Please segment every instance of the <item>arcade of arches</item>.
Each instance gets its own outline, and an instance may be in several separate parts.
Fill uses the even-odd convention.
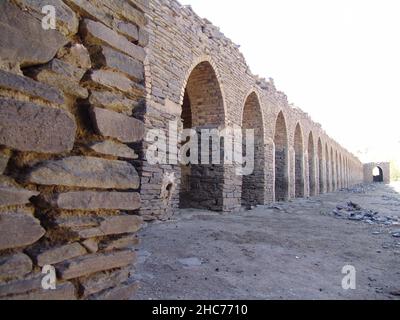
[[[363,182],[363,167],[359,159],[332,139],[308,114],[289,104],[287,96],[276,88],[272,79],[266,79],[253,75],[238,47],[207,20],[202,19],[189,7],[183,7],[173,0],[168,3],[152,0],[153,4],[149,17],[149,28],[152,32],[147,49],[146,72],[146,109],[144,115],[147,128],[164,130],[168,137],[168,122],[176,119],[182,124],[180,129],[194,128],[198,133],[202,128],[219,130],[236,126],[244,133],[241,143],[244,154],[246,147],[246,129],[254,129],[254,172],[241,176],[236,174],[236,164],[229,164],[223,156],[219,164],[164,164],[150,166],[142,157],[142,181],[141,194],[142,198],[141,215],[149,220],[170,218],[177,208],[199,208],[228,212],[255,205],[312,196],[325,192],[333,192],[341,188]],[[224,155],[225,138],[220,139],[210,141],[210,150],[218,150]],[[187,145],[187,137],[182,137],[180,147],[189,157],[201,157],[201,150],[198,155],[194,154]],[[169,150],[161,150],[168,154]]]

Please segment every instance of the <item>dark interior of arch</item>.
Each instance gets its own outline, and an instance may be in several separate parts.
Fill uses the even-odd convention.
[[[374,169],[378,169],[378,173],[380,174],[376,175],[373,175],[373,182],[379,183],[384,181],[383,172],[382,168],[378,167],[377,167]]]
[[[336,172],[335,161],[333,149],[331,149],[331,166],[332,184],[332,191],[335,191],[337,187],[336,176]]]
[[[274,142],[275,146],[275,197],[276,201],[286,201],[288,198],[288,149],[287,132],[286,123],[282,111],[278,116],[276,123],[275,130]]]
[[[224,111],[222,94],[220,88],[216,75],[210,63],[203,62],[196,66],[189,77],[186,87],[183,101],[181,119],[182,117],[183,128],[187,129],[191,128],[197,130],[200,142],[200,130],[203,128],[217,128],[224,123]],[[181,165],[181,181],[179,203],[180,208],[201,208],[219,211],[223,208],[223,199],[222,195],[223,191],[224,171],[223,164],[203,164],[199,162],[198,164]],[[199,161],[200,159],[201,150],[199,150]],[[186,141],[180,142],[183,146]]]
[[[264,204],[265,194],[264,195],[265,185],[265,161],[264,138],[263,121],[260,104],[256,94],[252,92],[247,99],[243,111],[243,119],[242,123],[243,133],[243,154],[246,150],[246,129],[254,129],[254,171],[249,175],[244,175],[242,178],[242,204],[247,207],[259,204]]]
[[[324,191],[324,176],[323,157],[323,150],[321,141],[319,138],[318,145],[318,159],[319,177],[319,193],[323,193]]]
[[[330,192],[332,190],[331,187],[331,182],[329,177],[329,173],[330,169],[329,170],[330,165],[329,158],[329,152],[328,147],[326,144],[325,150],[326,160],[325,158],[326,164],[326,188],[327,192]]]
[[[303,140],[302,133],[301,129],[299,125],[297,125],[295,131],[294,145],[295,155],[295,196],[299,198],[304,197],[304,164]]]
[[[309,174],[309,182],[310,194],[311,196],[316,194],[315,177],[316,177],[315,172],[315,160],[314,156],[315,152],[314,147],[314,142],[312,133],[311,132],[309,136],[308,147],[308,154]]]

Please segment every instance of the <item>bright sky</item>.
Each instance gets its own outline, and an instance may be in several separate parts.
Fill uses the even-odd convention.
[[[181,4],[190,4],[201,17],[205,17],[221,29],[224,34],[240,46],[253,73],[267,78],[272,77],[278,89],[286,93],[290,101],[311,115],[314,120],[322,124],[328,134],[349,150],[359,156],[362,161],[376,161],[397,160],[400,164],[400,0],[394,0],[236,0],[181,0]]]

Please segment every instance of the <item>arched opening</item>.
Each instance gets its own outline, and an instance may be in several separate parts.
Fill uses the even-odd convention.
[[[373,170],[373,182],[378,183],[380,183],[384,181],[383,172],[382,168],[378,167],[375,167]]]
[[[321,139],[319,137],[318,144],[318,156],[319,180],[319,193],[323,193],[324,191],[324,175],[323,156],[323,151]]]
[[[295,159],[295,196],[298,198],[304,197],[304,155],[303,134],[301,129],[300,124],[297,124],[295,131],[294,141]]]
[[[331,148],[331,165],[332,187],[332,191],[335,191],[337,187],[336,178],[336,171],[335,160],[333,148]]]
[[[330,163],[329,158],[330,158],[328,146],[326,143],[325,148],[325,153],[326,157],[325,161],[326,165],[326,191],[329,192],[331,191],[331,187],[330,172]]]
[[[344,164],[343,157],[344,156],[340,155],[340,172],[341,176],[340,178],[341,184],[341,188],[344,188]]]
[[[309,175],[309,186],[310,196],[312,196],[316,195],[316,187],[315,182],[316,182],[315,161],[315,156],[314,158],[315,153],[314,144],[314,140],[312,132],[310,132],[308,142],[308,155]]]
[[[336,184],[336,189],[339,189],[340,187],[340,179],[339,162],[339,158],[337,150],[335,154],[336,168],[335,167],[336,176],[335,174]]]
[[[277,118],[275,128],[274,142],[275,148],[275,197],[276,201],[286,201],[288,198],[288,143],[286,122],[284,116],[282,112],[280,112]]]
[[[265,160],[264,137],[263,120],[260,103],[257,96],[254,92],[247,97],[243,111],[242,123],[243,133],[243,153],[246,149],[246,143],[245,130],[250,129],[254,130],[254,171],[249,175],[244,175],[242,179],[242,204],[246,207],[259,204],[264,204],[265,186]]]
[[[200,130],[205,128],[210,129],[217,128],[224,124],[224,110],[223,99],[219,83],[217,77],[213,68],[209,62],[202,62],[195,67],[188,78],[183,100],[181,117],[183,125],[183,129],[192,129],[196,131],[199,142],[201,137]],[[201,208],[219,211],[222,210],[224,171],[223,165],[210,163],[206,164],[201,162],[201,150],[198,151],[199,156],[196,163],[190,163],[186,165],[181,165],[180,208]],[[196,153],[188,147],[190,139],[183,134],[181,147],[184,147],[186,157],[192,156],[197,158]],[[192,141],[193,148],[199,144]],[[209,151],[211,154],[211,146]]]

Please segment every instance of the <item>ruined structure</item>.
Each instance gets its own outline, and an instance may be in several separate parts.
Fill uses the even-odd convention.
[[[313,122],[307,114],[289,104],[286,95],[276,89],[272,80],[264,80],[252,74],[237,46],[208,21],[197,16],[190,7],[182,6],[177,1],[163,0],[150,1],[148,30],[150,37],[145,64],[147,97],[144,120],[147,129],[163,128],[168,137],[168,122],[174,120],[182,120],[182,127],[215,128],[237,125],[243,128],[254,127],[256,136],[255,169],[254,175],[241,177],[236,175],[232,166],[224,165],[182,167],[178,165],[148,165],[143,157],[141,195],[142,199],[141,214],[147,220],[168,218],[176,208],[189,206],[229,212],[245,205],[262,204],[299,197],[313,196],[325,192],[331,192],[363,181],[363,165],[357,158],[329,137],[317,123]],[[172,193],[162,190],[170,185],[163,183],[166,176],[174,176]],[[169,150],[159,150],[167,159]],[[144,149],[149,145],[146,141]]]
[[[6,0],[0,2],[0,183],[0,299],[127,299],[138,286],[129,279],[135,259],[134,247],[138,240],[135,235],[144,220],[168,219],[178,207],[203,208],[227,212],[248,206],[331,192],[363,181],[363,166],[357,158],[334,141],[305,112],[291,106],[282,92],[277,91],[272,80],[265,80],[252,75],[239,49],[208,21],[197,16],[191,9],[171,0],[95,0]],[[179,119],[180,128],[222,128],[233,125],[256,129],[255,170],[250,176],[237,176],[234,165],[221,163],[210,165],[150,164],[145,155],[152,142],[146,135],[153,128],[163,129],[168,137],[169,122]],[[41,268],[46,265],[53,265],[57,273],[57,290],[41,289]],[[51,4],[56,10],[56,30],[43,28],[43,8]],[[167,157],[172,150],[157,150]]]
[[[370,163],[364,164],[364,182],[366,183],[379,182],[386,183],[390,183],[390,163],[388,162],[382,162],[378,163]]]

